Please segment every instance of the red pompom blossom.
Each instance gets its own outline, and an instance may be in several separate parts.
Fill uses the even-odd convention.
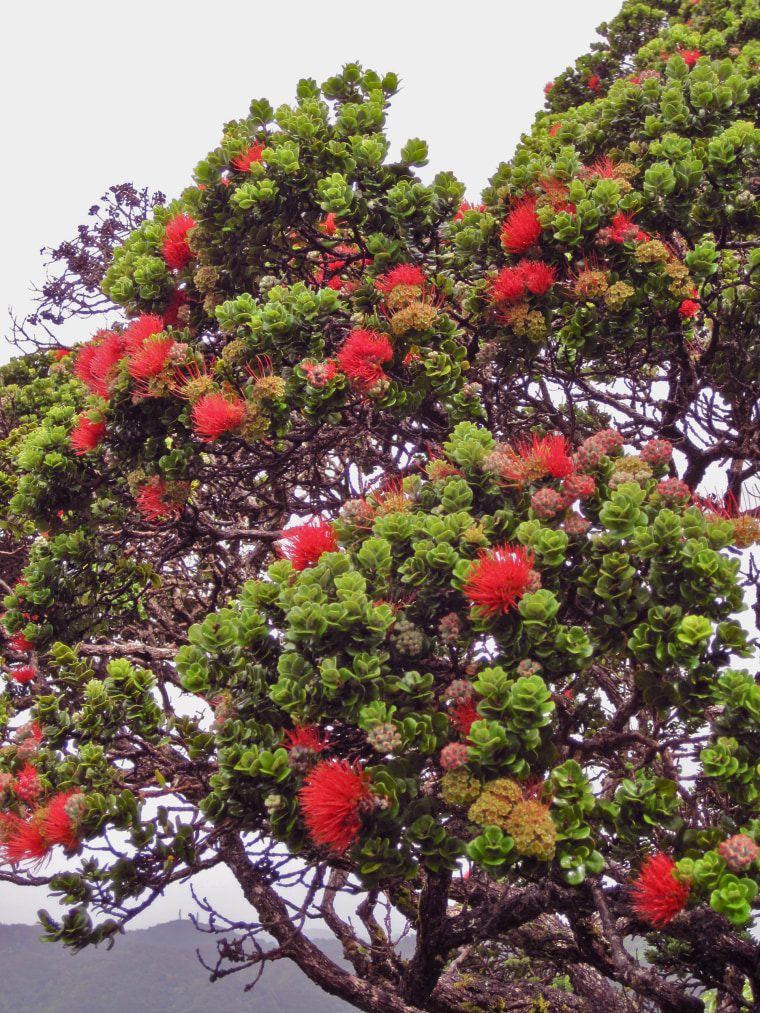
[[[76,376],[87,386],[90,391],[106,399],[110,397],[113,391],[113,385],[118,375],[118,367],[126,351],[124,339],[114,332],[99,331],[89,344],[82,348],[77,357],[74,370]]]
[[[614,179],[618,177],[619,172],[614,162],[606,155],[601,155],[595,161],[588,170],[589,177],[600,179]]]
[[[205,442],[213,441],[225,433],[233,431],[241,426],[245,416],[245,403],[241,398],[234,396],[230,399],[219,393],[212,393],[199,398],[192,411],[191,418],[194,430]]]
[[[177,327],[179,319],[179,311],[187,304],[188,300],[186,292],[179,288],[175,288],[172,292],[169,302],[163,313],[163,321],[166,326]]]
[[[485,205],[475,205],[470,202],[462,201],[458,211],[453,220],[455,222],[462,221],[466,212],[473,210],[483,213],[486,210]]]
[[[344,760],[333,759],[319,763],[307,776],[304,786],[299,793],[299,800],[305,823],[314,841],[337,853],[341,853],[356,840],[361,827],[361,812],[372,809],[372,795],[369,787],[370,779],[369,775]]]
[[[385,376],[381,364],[391,361],[393,356],[393,349],[386,335],[372,330],[356,330],[351,332],[337,356],[338,365],[344,374],[359,391],[366,392]]]
[[[13,680],[20,684],[25,684],[30,682],[37,676],[37,669],[29,664],[25,666],[21,666],[15,669],[11,669],[8,673]]]
[[[160,334],[164,329],[164,320],[162,316],[155,314],[142,314],[132,322],[123,336],[125,347],[128,354],[132,355],[142,348],[146,340],[154,334]]]
[[[474,562],[467,581],[463,586],[463,592],[480,610],[487,618],[502,612],[506,613],[526,593],[532,582],[532,566],[534,555],[523,546],[512,547],[505,545],[481,552],[478,560]]]
[[[125,348],[122,336],[111,332],[98,345],[90,362],[90,381],[88,385],[93,392],[107,399],[112,395],[115,383],[119,374],[119,366],[125,354]]]
[[[494,454],[489,465],[502,479],[522,485],[536,480],[548,474],[555,478],[564,478],[573,473],[574,463],[568,452],[568,448],[564,438],[559,433],[540,438],[534,433],[531,444],[524,440],[516,444],[514,450],[508,448],[504,451]]]
[[[261,162],[262,158],[263,147],[260,143],[255,143],[238,155],[232,158],[230,163],[237,171],[241,172],[250,173],[252,164],[256,162]]]
[[[335,235],[337,231],[336,216],[334,212],[329,212],[326,217],[325,220],[318,225],[319,230],[330,236]]]
[[[27,762],[17,776],[14,790],[17,798],[23,801],[31,801],[39,795],[42,788],[37,770],[31,763]]]
[[[50,845],[43,835],[38,813],[32,814],[31,819],[25,820],[13,812],[0,814],[0,855],[3,863],[16,864],[22,861],[31,859],[38,865],[49,855]]]
[[[74,368],[74,373],[83,383],[89,387],[92,383],[96,382],[91,375],[91,365],[99,344],[103,340],[112,332],[98,331],[88,344],[84,345],[79,351],[76,356]]]
[[[686,298],[681,304],[679,308],[679,312],[684,319],[689,319],[696,315],[700,310],[699,304]]]
[[[640,916],[648,920],[657,928],[663,928],[685,907],[689,896],[690,884],[680,882],[674,877],[675,863],[662,852],[655,856],[646,858],[638,878],[633,885],[633,910]]]
[[[692,67],[694,66],[701,55],[700,51],[696,49],[694,50],[688,50],[679,48],[674,52],[682,57],[687,66]]]
[[[467,698],[456,705],[452,710],[450,714],[450,721],[464,739],[468,737],[472,726],[475,721],[484,720],[477,710],[476,705],[472,698]]]
[[[539,439],[534,433],[531,455],[534,460],[541,463],[551,476],[557,478],[565,478],[573,472],[574,466],[565,438],[558,434],[552,434]]]
[[[77,816],[80,811],[84,797],[76,788],[55,795],[47,807],[41,826],[43,836],[51,845],[59,844],[69,851],[77,850],[80,843],[77,831]]]
[[[598,240],[605,243],[611,241],[619,244],[636,241],[645,241],[649,239],[648,235],[640,230],[632,220],[632,216],[620,212],[611,219],[609,227],[601,229],[598,234]]]
[[[175,270],[182,270],[194,256],[187,240],[187,233],[197,224],[190,216],[182,214],[166,223],[166,238],[162,247],[162,255],[168,267]]]
[[[33,650],[35,646],[34,642],[28,641],[23,631],[20,630],[9,638],[9,646],[16,651],[21,652]]]
[[[490,296],[493,303],[497,306],[506,306],[513,305],[524,299],[526,288],[524,278],[519,269],[514,269],[508,266],[503,268],[490,284]]]
[[[313,387],[322,388],[335,378],[337,370],[336,363],[332,360],[328,360],[321,362],[309,359],[303,361],[300,365],[306,374],[308,381]]]
[[[399,286],[410,287],[422,287],[425,283],[425,276],[421,268],[408,264],[401,264],[380,276],[375,281],[375,288],[382,293],[388,294],[395,288]]]
[[[329,744],[329,733],[325,733],[324,737],[320,737],[320,730],[318,726],[308,725],[297,725],[291,730],[286,730],[284,734],[286,740],[283,744],[287,750],[298,747],[311,750],[316,753],[321,753]]]
[[[169,357],[175,342],[171,336],[162,334],[147,341],[127,360],[127,369],[132,378],[142,383],[140,392],[146,395],[151,392],[145,383],[160,374],[166,367],[169,361]]]
[[[598,75],[594,74],[589,78],[588,83],[588,87],[593,91],[598,92],[600,89],[600,80]]]
[[[528,260],[521,263],[522,274],[528,291],[535,295],[544,294],[556,281],[556,268],[541,261]]]
[[[166,482],[158,476],[153,476],[148,482],[138,487],[136,498],[136,504],[141,513],[151,522],[157,521],[162,518],[176,516],[180,514],[186,498],[188,487],[187,483],[173,483],[172,487],[168,486]]]
[[[105,422],[95,422],[85,415],[81,415],[77,420],[74,427],[69,435],[69,443],[73,450],[80,456],[97,448],[105,435],[106,427]]]
[[[296,571],[302,571],[308,567],[316,565],[323,553],[339,551],[334,530],[331,523],[322,519],[316,519],[305,524],[288,530],[281,540],[277,550],[280,555],[290,561]]]
[[[501,242],[506,251],[513,254],[523,254],[538,242],[541,234],[541,226],[535,211],[535,199],[527,198],[516,205],[507,217],[501,232]]]

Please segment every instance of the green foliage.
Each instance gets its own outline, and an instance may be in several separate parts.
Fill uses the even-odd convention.
[[[421,1009],[451,954],[504,983],[515,956],[476,954],[496,925],[529,934],[542,925],[538,980],[554,997],[567,987],[564,933],[574,932],[595,972],[658,1003],[666,981],[724,982],[701,933],[700,906],[736,941],[758,902],[758,863],[729,868],[719,847],[730,834],[758,835],[760,686],[736,665],[755,645],[736,618],[743,608],[741,550],[760,540],[760,523],[735,500],[758,466],[755,405],[760,399],[756,286],[760,133],[756,125],[760,24],[754,5],[704,0],[685,13],[671,0],[656,8],[628,1],[592,52],[559,77],[512,161],[499,167],[477,208],[460,204],[464,187],[444,171],[426,186],[412,170],[427,163],[427,145],[414,137],[390,163],[384,120],[398,81],[350,63],[322,85],[302,79],[293,107],[257,100],[196,168],[194,187],[141,223],[115,252],[102,286],[125,320],[56,363],[42,353],[2,367],[0,465],[9,565],[5,573],[6,687],[0,708],[0,854],[15,865],[61,847],[70,855],[117,832],[123,844],[90,853],[50,882],[69,910],[59,921],[44,914],[46,935],[76,949],[111,938],[147,894],[224,861],[236,872],[265,927],[286,925],[275,890],[296,858],[310,918],[329,881],[366,896],[358,912],[372,939],[370,957],[342,921],[342,944],[358,975]],[[382,893],[418,931],[421,950],[407,969],[386,946],[372,909]],[[620,968],[620,933],[644,928],[663,929],[646,975]],[[694,490],[713,464],[730,462],[730,497],[701,499]],[[686,906],[676,941],[666,929]],[[606,428],[613,407],[622,432]]]

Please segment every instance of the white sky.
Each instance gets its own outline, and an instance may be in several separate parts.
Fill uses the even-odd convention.
[[[7,306],[21,316],[32,309],[29,288],[44,278],[39,250],[72,237],[109,185],[129,182],[174,196],[190,183],[191,169],[220,139],[223,122],[246,116],[251,98],[267,97],[274,107],[293,100],[298,78],[313,77],[320,83],[353,60],[382,74],[392,70],[401,77],[402,91],[393,101],[388,123],[392,159],[410,136],[427,140],[431,158],[424,177],[449,169],[468,186],[468,197],[475,200],[500,161],[508,160],[543,103],[543,86],[588,49],[597,24],[616,15],[621,0],[543,0],[537,8],[526,2],[471,0],[462,4],[427,0],[354,0],[350,3],[297,0],[199,2],[195,0],[68,0],[39,0],[32,4],[15,3],[4,12],[0,60],[0,135],[5,139],[0,168],[3,241],[0,256],[0,353],[8,327]],[[44,892],[0,885],[0,923],[34,922],[39,907],[57,908]],[[193,908],[188,891],[178,890],[141,917],[140,926],[168,920]],[[236,897],[215,873],[197,892],[219,897],[221,909],[232,917],[246,916]],[[70,328],[63,341],[85,340],[89,332]]]

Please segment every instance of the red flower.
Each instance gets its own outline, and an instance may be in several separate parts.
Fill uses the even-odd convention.
[[[419,287],[425,284],[425,276],[421,268],[408,264],[401,264],[380,276],[375,281],[375,288],[386,295],[399,285],[407,287]]]
[[[124,349],[122,341],[119,335],[111,334],[97,347],[90,364],[90,381],[88,385],[93,392],[107,399],[112,395],[114,382],[117,378],[119,364],[124,356]]]
[[[694,50],[688,50],[680,48],[675,49],[676,54],[681,56],[689,68],[694,66],[701,55],[700,51],[696,49]]]
[[[337,853],[341,853],[356,840],[361,827],[361,811],[371,804],[372,796],[369,788],[370,776],[346,761],[334,760],[320,762],[307,776],[304,786],[299,793],[299,799],[305,823],[314,841]]]
[[[674,878],[675,863],[662,852],[653,857],[647,857],[638,878],[633,885],[634,898],[632,904],[633,910],[640,916],[648,920],[657,928],[662,928],[685,908],[689,894],[690,884],[680,882]]]
[[[147,381],[156,376],[166,367],[169,355],[175,343],[174,339],[166,334],[145,342],[140,349],[134,352],[127,362],[127,370],[133,378],[139,381]],[[146,387],[144,392],[149,392]]]
[[[543,90],[545,95],[548,95],[553,88],[554,86],[554,81],[550,81],[545,85]]]
[[[514,452],[507,447],[505,452],[499,453],[493,462],[496,471],[502,478],[522,484],[533,481],[548,474],[556,478],[563,478],[572,473],[574,469],[574,463],[569,455],[565,439],[559,433],[540,438],[534,433],[531,444],[524,440],[516,444]]]
[[[538,240],[541,234],[541,225],[535,213],[535,199],[527,198],[517,204],[512,210],[505,221],[501,234],[501,242],[506,251],[513,254],[522,254],[532,247]]]
[[[588,87],[592,90],[596,92],[600,91],[600,80],[598,75],[594,74],[589,78],[588,83]]]
[[[318,362],[314,360],[305,360],[300,364],[307,376],[309,384],[317,388],[323,387],[335,377],[337,369],[336,363],[330,359],[323,362]]]
[[[178,494],[183,495],[187,489],[187,483],[175,483],[173,489],[169,489],[166,482],[158,476],[154,476],[146,483],[138,487],[138,493],[136,497],[136,504],[141,513],[151,522],[156,521],[164,517],[180,515],[182,507],[182,503],[172,497]]]
[[[99,331],[88,344],[81,348],[76,357],[74,369],[75,375],[84,383],[89,387],[90,383],[93,382],[91,375],[91,364],[99,343],[109,332],[103,331]]]
[[[148,338],[155,334],[161,333],[164,329],[164,319],[159,315],[142,314],[132,322],[123,336],[125,347],[128,354],[132,355],[141,349]]]
[[[679,313],[686,319],[690,319],[700,311],[699,304],[686,298],[681,304],[679,308]]]
[[[192,423],[196,433],[201,436],[204,442],[209,442],[218,438],[225,433],[239,428],[245,416],[245,402],[237,396],[230,401],[220,393],[206,394],[198,400],[193,409],[191,415]]]
[[[56,362],[60,362],[61,361],[70,354],[72,350],[69,348],[57,348],[55,351]]]
[[[523,262],[520,266],[525,285],[532,294],[539,295],[544,294],[556,281],[556,272],[555,268],[541,261],[528,260]]]
[[[336,218],[335,213],[329,211],[324,221],[318,224],[318,228],[323,232],[331,236],[335,235],[337,231],[337,225],[335,219]]]
[[[0,854],[3,862],[13,864],[29,859],[34,859],[36,864],[40,864],[48,855],[50,846],[42,834],[39,820],[35,814],[27,821],[13,813],[5,813],[0,818]]]
[[[556,434],[550,435],[540,439],[534,434],[533,439],[532,457],[542,463],[548,473],[554,478],[564,478],[573,472],[574,466],[572,459],[568,453],[568,447],[563,436]]]
[[[19,631],[9,638],[9,646],[14,650],[20,652],[33,650],[36,645],[32,642],[28,641],[25,636],[23,631]]]
[[[463,586],[463,591],[473,604],[478,607],[485,617],[490,617],[502,612],[506,613],[525,593],[530,583],[534,556],[523,546],[512,547],[506,544],[489,550],[482,550],[478,560],[473,564],[467,581]]]
[[[189,215],[181,214],[176,217],[165,224],[166,237],[172,241],[181,241],[186,239],[187,232],[197,224]]]
[[[187,304],[187,296],[186,292],[179,288],[175,288],[172,292],[169,303],[163,312],[163,321],[166,326],[176,327],[178,323],[179,310]]]
[[[41,790],[41,785],[38,773],[35,767],[31,763],[27,762],[17,776],[14,790],[17,797],[23,801],[30,801],[37,797]]]
[[[611,219],[610,228],[606,230],[601,230],[600,235],[608,234],[608,238],[617,243],[621,243],[641,239],[645,240],[649,237],[644,233],[639,231],[638,226],[632,222],[632,215],[627,215],[621,212],[616,215]]]
[[[359,391],[365,392],[385,376],[381,364],[392,360],[393,351],[387,336],[381,333],[369,330],[356,330],[351,332],[337,356],[338,366]]]
[[[549,136],[554,138],[560,130],[562,126],[561,120],[553,124],[549,131]]]
[[[113,383],[118,373],[118,366],[125,353],[125,346],[121,336],[113,332],[100,331],[78,354],[74,371],[78,378],[94,393],[106,399],[111,396]]]
[[[32,666],[27,665],[16,668],[9,671],[9,675],[17,682],[21,684],[26,684],[33,680],[37,674],[37,670]]]
[[[469,697],[458,704],[452,711],[450,715],[450,720],[452,724],[459,732],[464,739],[468,737],[473,723],[479,720],[483,720],[482,716],[477,712],[476,705],[472,698]]]
[[[231,159],[231,164],[237,171],[250,173],[252,163],[262,161],[263,146],[258,143],[254,143],[238,155]]]
[[[518,269],[513,269],[505,266],[492,281],[490,287],[490,295],[493,303],[499,306],[512,305],[522,300],[525,295],[525,282],[522,272]]]
[[[617,178],[618,173],[616,166],[608,156],[604,155],[597,158],[588,171],[589,171],[589,177],[603,179]]]
[[[318,726],[306,725],[296,725],[293,730],[285,730],[285,736],[287,740],[284,745],[287,750],[298,747],[309,749],[316,753],[320,753],[329,745],[329,734],[327,733],[321,738]]]
[[[44,837],[50,844],[62,844],[67,851],[77,850],[80,843],[76,830],[77,821],[76,816],[80,801],[83,797],[79,791],[74,788],[68,791],[56,794],[49,804],[41,822],[41,830]]]
[[[194,256],[187,240],[187,232],[194,227],[196,223],[190,216],[182,214],[173,219],[166,224],[166,238],[162,247],[162,255],[168,267],[180,271]]]
[[[467,211],[476,210],[482,213],[486,210],[485,205],[475,205],[469,202],[463,201],[460,205],[458,212],[454,217],[453,221],[458,221],[463,220],[464,215]]]
[[[69,443],[78,456],[82,455],[97,448],[105,434],[106,428],[105,422],[93,422],[86,414],[78,417],[77,421],[69,436]]]
[[[296,571],[302,571],[308,567],[316,565],[323,553],[339,551],[334,530],[331,523],[322,519],[317,519],[288,530],[281,540],[277,550],[279,555],[289,560]]]

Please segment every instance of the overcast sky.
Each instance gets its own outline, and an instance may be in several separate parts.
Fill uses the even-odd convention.
[[[468,186],[468,197],[475,200],[500,161],[508,160],[543,103],[543,86],[589,48],[596,25],[616,15],[621,0],[542,0],[539,6],[515,0],[467,0],[462,5],[430,0],[354,0],[350,3],[293,0],[198,2],[194,0],[68,0],[41,0],[29,5],[15,4],[4,14],[1,59],[3,156],[0,162],[0,191],[3,195],[0,288],[1,336],[9,333],[7,306],[21,316],[31,310],[30,287],[44,278],[39,250],[74,236],[87,211],[112,184],[129,182],[174,196],[190,183],[192,168],[219,140],[223,123],[247,115],[250,99],[267,97],[273,106],[293,100],[298,79],[311,76],[321,82],[352,60],[383,74],[391,70],[401,77],[401,92],[393,101],[388,120],[392,159],[409,137],[421,137],[429,143],[430,161],[423,177],[448,169]],[[0,885],[0,922],[33,922],[39,906],[57,907],[44,895]],[[193,907],[188,892],[177,892],[142,916],[141,926],[169,919]],[[233,917],[246,914],[215,876],[202,889],[225,898],[223,909]],[[89,332],[71,328],[60,337],[67,343],[87,338]]]

